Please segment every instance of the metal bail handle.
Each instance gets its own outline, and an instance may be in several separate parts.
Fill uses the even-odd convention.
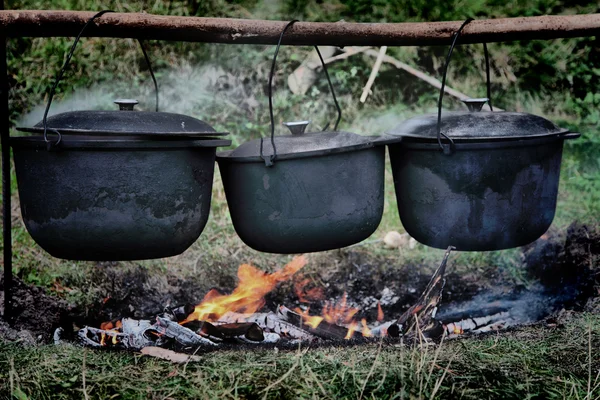
[[[441,132],[441,123],[442,103],[444,92],[448,68],[453,51],[457,41],[464,27],[472,21],[472,18],[468,18],[453,35],[451,45],[448,52],[444,66],[442,81],[438,103],[437,134],[437,139],[440,149],[446,154],[452,154],[455,148],[455,144],[452,138]],[[470,112],[479,112],[487,101],[490,107],[490,110],[493,111],[491,98],[490,68],[488,51],[486,43],[483,43],[486,68],[486,78],[487,98],[481,98],[467,99],[463,100]],[[443,144],[441,138],[442,136],[448,140],[449,144]]]
[[[47,117],[58,85],[62,79],[66,70],[70,63],[77,45],[82,35],[92,22],[96,19],[107,13],[112,13],[115,11],[109,10],[104,10],[97,13],[87,21],[75,39],[67,55],[65,62],[58,74],[50,91],[42,122],[44,131],[43,133],[44,141],[46,142],[48,151],[55,148],[62,142],[62,137],[58,130],[49,128],[47,126]],[[159,102],[158,89],[157,83],[149,58],[141,40],[138,40],[154,84],[156,97],[156,111],[158,111]],[[57,134],[57,141],[52,141],[48,139],[48,131]],[[133,110],[133,104],[129,105],[123,105],[119,104],[121,110]],[[134,104],[138,104],[136,100]],[[129,108],[122,108],[124,107],[131,107]]]
[[[269,107],[271,127],[271,142],[273,149],[273,155],[263,155],[263,142],[264,138],[261,138],[260,145],[260,157],[264,160],[267,167],[273,166],[277,157],[277,153],[274,138],[275,128],[273,108],[272,97],[272,82],[275,71],[276,61],[282,40],[285,33],[297,20],[291,20],[284,28],[280,35],[273,59],[269,77],[268,93],[269,101]],[[317,46],[314,46],[323,67],[334,102],[337,112],[337,118],[334,127],[334,131],[337,130],[342,114],[327,68],[323,58]],[[294,135],[303,134],[306,127],[310,121],[303,121],[299,122],[294,122],[284,123],[292,133]],[[295,126],[289,126],[295,124],[302,124],[305,123],[301,133],[295,133],[300,131],[300,128]]]

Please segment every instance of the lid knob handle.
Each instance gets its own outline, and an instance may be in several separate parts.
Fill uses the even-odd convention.
[[[134,110],[134,106],[139,103],[137,100],[133,99],[118,99],[113,102],[119,106],[119,110],[124,111],[132,111]]]
[[[467,106],[470,112],[480,112],[485,104],[490,99],[486,98],[469,98],[461,101],[467,105]]]
[[[312,121],[308,120],[303,121],[285,122],[282,124],[284,125],[291,131],[292,135],[303,135],[307,127],[310,123]]]

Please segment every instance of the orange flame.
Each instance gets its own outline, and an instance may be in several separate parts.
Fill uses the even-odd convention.
[[[100,329],[107,331],[113,345],[115,345],[119,342],[116,333],[120,333],[120,329],[122,329],[122,323],[120,319],[114,323],[111,321],[104,322],[100,324]],[[107,333],[101,333],[100,338],[101,336],[100,345],[103,346],[107,346],[106,339]],[[115,335],[109,333],[114,331]]]
[[[382,322],[384,319],[384,314],[379,301],[378,300],[377,307],[377,311],[378,309],[377,316],[377,320],[378,322]]]
[[[357,329],[358,328],[358,324],[356,321],[352,321],[348,327],[348,331],[345,337],[346,341],[347,340],[352,338],[354,333]]]
[[[318,325],[322,322],[324,318],[319,316],[311,316],[309,313],[309,308],[305,311],[297,307],[294,311],[302,316],[303,320],[304,323],[314,329],[318,327]]]
[[[371,337],[373,336],[370,329],[368,328],[365,317],[361,321],[362,326],[362,330],[361,332],[364,338],[365,337]]]
[[[267,274],[248,264],[242,264],[238,270],[238,277],[239,281],[238,285],[230,295],[224,295],[213,289],[210,291],[202,302],[196,306],[194,311],[182,324],[195,320],[211,321],[215,321],[223,315],[228,312],[253,313],[259,310],[265,303],[264,296],[274,289],[277,284],[288,279],[292,276],[306,264],[306,258],[302,255],[295,258],[283,268],[271,274]]]
[[[351,308],[347,306],[347,293],[345,292],[342,297],[341,301],[337,304],[326,303],[325,307],[323,309],[322,314],[325,320],[326,321],[333,324],[350,324],[353,320],[354,315],[360,310],[356,308]]]

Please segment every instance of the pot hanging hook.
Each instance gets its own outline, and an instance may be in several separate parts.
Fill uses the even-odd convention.
[[[271,127],[271,144],[273,148],[273,154],[267,156],[263,154],[263,142],[264,138],[261,138],[260,145],[260,157],[265,161],[265,165],[268,167],[272,166],[277,157],[276,147],[274,138],[275,134],[275,128],[272,97],[272,81],[275,73],[276,61],[282,40],[285,33],[297,20],[292,20],[285,26],[280,35],[273,59],[269,76],[268,92],[269,102],[269,108]],[[314,47],[322,64],[323,68],[333,99],[337,112],[337,118],[334,127],[334,131],[336,131],[342,116],[342,112],[335,94],[334,88],[327,70],[326,64],[317,46]],[[329,122],[324,129],[327,130]]]
[[[454,48],[459,37],[462,32],[463,28],[473,20],[473,18],[467,18],[453,35],[451,45],[447,54],[444,66],[442,80],[438,102],[437,133],[437,139],[440,149],[446,154],[451,154],[454,150],[455,145],[453,139],[441,132],[441,123],[442,103],[449,64]],[[486,43],[483,43],[486,72],[486,79],[487,99],[491,111],[493,111],[491,99],[491,91],[490,70],[489,55]],[[448,145],[442,144],[441,135],[449,141]]]
[[[115,11],[109,10],[102,10],[90,18],[85,24],[75,39],[67,55],[65,62],[58,74],[50,91],[48,101],[44,113],[42,122],[43,126],[43,137],[49,151],[61,143],[62,139],[62,136],[58,130],[47,127],[47,117],[58,85],[62,79],[66,70],[70,63],[76,47],[84,32],[94,20],[108,13],[112,13]],[[139,38],[138,42],[141,48],[155,87],[156,103],[155,108],[158,112],[159,101],[158,86],[149,58],[142,42]],[[48,137],[48,132],[51,132],[57,135],[57,139],[55,141],[51,141]]]

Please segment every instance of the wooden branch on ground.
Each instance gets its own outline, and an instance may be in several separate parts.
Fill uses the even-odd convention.
[[[404,71],[418,78],[439,90],[441,87],[441,81],[422,72],[388,55],[384,55],[382,59],[385,62],[395,66],[395,67]],[[379,52],[369,47],[362,47],[358,48],[354,47],[347,47],[349,48],[339,49],[344,52],[338,56],[325,60],[326,65],[340,59],[344,59],[356,54],[363,53],[373,57],[379,57]],[[444,93],[456,98],[461,101],[472,97],[452,88],[445,84]],[[504,110],[495,106],[494,111],[502,111]],[[337,58],[342,55],[346,55],[347,57]],[[485,107],[489,109],[489,105],[487,103]],[[359,49],[361,51],[356,51],[355,49]]]
[[[98,19],[84,35],[90,37],[112,37],[201,42],[250,44],[276,44],[283,29],[288,22],[260,20],[168,16],[140,13],[109,13]],[[463,21],[445,22],[397,23],[298,22],[291,27],[283,39],[283,44],[294,45],[371,46],[408,46],[449,45],[454,32],[459,28]],[[460,44],[540,39],[545,40],[559,38],[594,36],[600,34],[600,14],[562,15],[492,19],[471,21],[464,29],[461,35]],[[0,11],[0,32],[9,37],[56,37],[77,35],[86,22],[95,12],[77,11],[30,10]]]

